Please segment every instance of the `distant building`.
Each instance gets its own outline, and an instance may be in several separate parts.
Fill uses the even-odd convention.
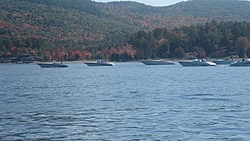
[[[28,54],[24,54],[20,55],[14,59],[13,58],[12,63],[30,63],[36,61],[41,61],[42,59],[42,58],[38,56],[33,53],[26,53]]]

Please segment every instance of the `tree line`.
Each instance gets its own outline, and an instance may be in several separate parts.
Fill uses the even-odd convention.
[[[236,55],[239,57],[250,57],[250,45],[249,41],[250,37],[250,22],[237,22],[233,21],[225,22],[218,22],[214,20],[213,21],[202,24],[181,27],[170,30],[165,28],[157,28],[152,31],[148,32],[142,30],[135,34],[130,38],[128,42],[136,51],[135,59],[158,58],[180,58],[178,59],[187,58],[203,58],[207,57],[216,58],[221,58]]]
[[[72,60],[87,59],[109,59],[113,61],[128,61],[152,58],[169,58],[173,59],[176,58],[180,59],[189,58],[204,58],[208,57],[215,58],[221,58],[231,56],[246,57],[250,57],[250,22],[218,22],[214,20],[203,24],[195,25],[172,29],[158,28],[151,31],[146,31],[142,30],[128,37],[125,43],[121,44],[106,44],[97,48],[84,46],[77,48],[63,46],[51,47],[49,43],[44,39],[33,37],[24,38],[12,37],[11,38],[5,37],[0,37],[0,57],[2,58],[15,57],[19,55],[32,52],[42,57],[44,61],[50,61],[54,59],[62,61],[67,60],[74,61]]]

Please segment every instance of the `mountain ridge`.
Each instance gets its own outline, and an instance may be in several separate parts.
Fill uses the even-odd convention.
[[[31,47],[32,49],[36,49],[43,54],[51,48],[58,49],[64,48],[67,50],[71,49],[80,50],[86,49],[93,53],[106,47],[118,47],[125,43],[128,37],[133,33],[135,33],[141,30],[149,31],[158,28],[164,28],[171,29],[186,26],[200,24],[213,20],[222,21],[250,21],[250,13],[248,9],[250,6],[250,2],[233,0],[229,1],[221,0],[218,1],[198,0],[187,1],[164,7],[156,7],[129,1],[104,3],[94,2],[90,0],[45,0],[41,1],[37,0],[3,0],[0,2],[1,16],[0,21],[1,43],[5,42],[6,39],[18,38],[22,40],[21,47]],[[35,40],[37,39],[44,44],[40,46],[47,46],[47,48],[42,50],[29,43],[26,43],[26,40]],[[7,45],[8,50],[11,45]]]

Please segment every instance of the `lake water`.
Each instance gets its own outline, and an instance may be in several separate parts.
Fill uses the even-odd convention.
[[[207,67],[183,67],[179,65],[171,66],[147,66],[139,62],[131,63],[116,63],[114,67],[89,67],[82,63],[73,64],[69,64],[69,68],[52,68],[44,69],[35,64],[0,64],[0,140],[64,140],[129,141],[162,141],[171,140],[175,141],[179,140],[183,141],[192,140],[199,141],[214,140],[237,141],[250,141],[250,68],[246,67],[229,67],[225,66]]]

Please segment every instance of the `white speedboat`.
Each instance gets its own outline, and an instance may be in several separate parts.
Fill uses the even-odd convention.
[[[96,62],[84,62],[86,65],[91,66],[114,66],[114,63],[110,62],[108,62],[105,60],[99,60]]]
[[[67,65],[62,63],[61,61],[61,63],[55,62],[51,63],[40,63],[36,64],[38,65],[42,68],[64,68],[69,67]]]
[[[183,66],[191,66],[189,67],[196,66],[216,66],[216,63],[202,60],[196,59],[194,60],[187,60],[179,61],[179,63]]]
[[[146,65],[175,65],[175,63],[170,61],[162,60],[141,60],[142,63]]]
[[[230,64],[229,66],[236,67],[250,67],[250,61],[248,58],[247,60],[243,59],[242,61],[236,61]]]
[[[212,62],[216,63],[218,65],[228,65],[234,62],[234,60],[232,59],[220,59],[218,60],[213,60]]]

